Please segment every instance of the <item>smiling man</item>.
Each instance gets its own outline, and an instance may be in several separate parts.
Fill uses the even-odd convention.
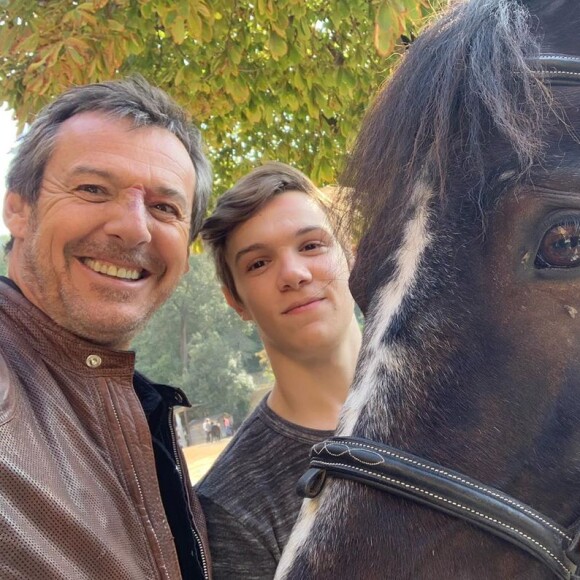
[[[349,268],[349,242],[337,234],[336,217],[324,196],[304,174],[282,163],[268,163],[245,176],[220,198],[213,214],[202,227],[202,236],[211,249],[226,300],[243,319],[256,323],[275,376],[274,388],[239,429],[227,448],[197,489],[206,515],[216,580],[239,579],[271,579],[302,502],[295,491],[297,481],[308,467],[310,446],[332,434],[354,372],[361,336],[348,286]]]
[[[139,78],[84,86],[68,91],[43,110],[20,141],[9,170],[3,218],[12,235],[8,247],[8,277],[0,281],[0,543],[2,578],[194,579],[210,577],[205,528],[197,500],[191,494],[186,469],[176,443],[172,422],[172,407],[187,403],[181,391],[152,383],[134,371],[134,353],[127,350],[133,337],[174,289],[188,266],[188,246],[200,227],[211,185],[210,167],[203,153],[200,134],[170,97]]]

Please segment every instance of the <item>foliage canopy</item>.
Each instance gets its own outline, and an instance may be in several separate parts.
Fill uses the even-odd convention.
[[[216,175],[216,193],[221,192],[261,160],[279,159],[300,168],[320,186],[335,182],[338,168],[371,98],[392,65],[402,35],[409,36],[440,0],[219,0],[0,0],[0,97],[14,109],[21,124],[28,122],[41,106],[70,86],[139,73],[174,96],[204,129]]]
[[[151,379],[181,387],[194,405],[199,405],[203,415],[224,412],[232,413],[239,420],[246,416],[251,392],[255,387],[253,376],[261,376],[263,367],[257,355],[263,348],[255,327],[241,321],[237,315],[225,302],[214,274],[213,262],[207,254],[190,256],[190,268],[167,303],[156,313],[131,345],[136,352],[136,367]]]

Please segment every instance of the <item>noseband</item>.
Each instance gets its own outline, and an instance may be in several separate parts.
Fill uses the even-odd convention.
[[[482,529],[511,543],[528,552],[542,562],[559,578],[566,580],[580,579],[580,529],[567,529],[525,504],[494,488],[485,485],[464,475],[390,446],[355,437],[335,437],[315,445],[311,452],[310,468],[298,482],[298,492],[302,497],[313,498],[320,493],[327,476],[353,480],[414,501],[467,521]],[[538,58],[527,61],[543,83],[551,87],[576,85],[580,83],[580,57],[557,54],[541,54]]]
[[[395,448],[360,438],[348,437],[335,437],[315,445],[311,452],[310,468],[298,482],[298,492],[302,497],[313,498],[320,493],[327,476],[353,480],[414,501],[467,521],[496,536],[500,537],[525,550],[540,560],[554,572],[559,579],[570,580],[580,578],[576,573],[580,562],[580,531],[574,535],[554,521],[525,504],[496,489],[485,485],[464,475]]]

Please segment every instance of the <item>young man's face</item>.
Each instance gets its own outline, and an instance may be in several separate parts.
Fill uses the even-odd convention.
[[[101,344],[119,348],[127,347],[134,334],[171,293],[188,266],[189,227],[196,176],[192,162],[183,144],[170,132],[158,127],[134,128],[129,120],[111,118],[97,111],[77,115],[63,123],[57,134],[55,147],[46,167],[37,204],[33,208],[15,193],[8,193],[5,205],[5,220],[15,240],[9,259],[9,275],[19,286],[28,299],[61,326],[80,336]]]
[[[236,301],[228,292],[224,291],[229,302],[245,320],[253,320],[258,326],[263,341],[270,354],[274,350],[291,357],[310,357],[320,355],[340,344],[345,338],[353,321],[354,302],[348,289],[349,267],[344,252],[333,234],[324,210],[312,199],[302,192],[290,191],[276,196],[256,214],[238,227],[229,235],[226,247],[226,260],[231,270],[240,299]]]

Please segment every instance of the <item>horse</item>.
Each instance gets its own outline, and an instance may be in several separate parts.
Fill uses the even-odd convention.
[[[366,318],[362,348],[352,386],[340,416],[336,436],[312,448],[311,467],[299,485],[306,498],[279,565],[276,580],[379,579],[511,579],[578,578],[580,510],[580,20],[579,0],[470,0],[453,3],[423,30],[408,48],[368,110],[340,181],[350,209],[349,221],[362,232],[350,287]]]

